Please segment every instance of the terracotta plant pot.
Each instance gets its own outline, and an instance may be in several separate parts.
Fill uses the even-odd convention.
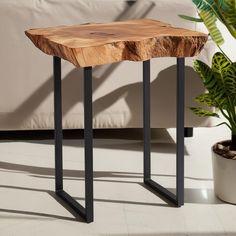
[[[214,188],[216,196],[222,200],[229,203],[236,204],[236,160],[226,158],[221,155],[217,154],[214,150],[214,148],[212,148],[212,154],[213,168]]]

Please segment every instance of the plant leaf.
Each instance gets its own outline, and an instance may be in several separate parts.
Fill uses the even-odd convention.
[[[219,20],[223,22],[223,19],[220,11],[219,10],[219,3],[218,5],[217,0],[193,0],[191,1],[195,4],[199,11],[211,11]]]
[[[234,105],[236,102],[236,63],[232,63],[226,58],[224,54],[223,54],[219,52],[213,56],[212,65],[212,69],[215,75],[215,78],[219,80],[218,83],[220,87],[221,85],[222,95],[224,89],[224,97],[228,99],[229,102],[231,100]]]
[[[220,31],[217,26],[216,21],[217,23],[217,18],[213,11],[211,10],[201,10],[199,13],[199,15],[204,22],[204,23],[208,30],[213,41],[219,46],[223,44],[224,43],[224,39]]]
[[[197,22],[202,22],[204,21],[200,18],[197,18],[185,15],[179,15],[180,18],[190,21]]]
[[[232,130],[232,128],[227,122],[223,122],[215,126],[218,127],[222,125],[224,125],[228,126],[229,129]]]
[[[234,105],[236,106],[236,63],[232,63],[227,69],[225,73],[225,79],[224,79],[226,91],[229,97],[229,99],[232,99]]]
[[[196,6],[199,10],[211,10],[212,8],[213,3],[214,5],[214,0],[192,0],[192,1]]]
[[[207,94],[202,94],[195,98],[195,101],[199,103],[200,104],[205,105],[209,107],[217,107],[217,105],[212,97],[209,93],[205,93]]]
[[[218,73],[223,77],[224,74],[227,69],[230,65],[232,63],[228,60],[229,59],[225,57],[225,55],[220,52],[218,52],[214,54],[212,61],[212,68],[213,72]]]
[[[236,37],[236,1],[234,0],[217,0],[217,4],[216,5],[218,9],[219,15],[221,15],[221,19],[222,21],[228,29],[231,34],[235,39]]]
[[[219,19],[226,26],[233,37],[236,38],[236,0],[192,0],[192,1],[196,6],[198,8],[200,17],[204,20],[204,22],[210,33],[213,39],[217,44],[217,45],[221,45],[223,41],[222,38],[223,38],[221,34],[219,34],[219,30],[216,25],[216,20]],[[210,17],[211,21],[211,28],[210,26],[209,22],[208,22]],[[216,19],[214,21],[213,16],[214,15]],[[215,39],[217,33],[218,35],[218,40],[216,37]]]
[[[198,60],[197,59],[194,63],[194,67],[195,71],[199,74],[204,84],[204,85],[208,91],[210,96],[211,96],[212,101],[215,105],[215,106],[219,108],[224,109],[227,104],[226,97],[227,99],[225,88],[224,90],[224,85],[221,78],[220,74],[214,73],[212,69],[207,65],[205,63]]]
[[[216,0],[192,0],[192,1],[196,6],[199,11],[199,15],[200,17],[204,22],[204,23],[208,30],[213,40],[216,44],[220,46],[221,45],[224,43],[224,39],[221,33],[216,24],[217,20],[218,19],[223,22],[222,16],[219,10],[219,7],[217,7]]]
[[[218,0],[218,9],[220,10],[228,24],[232,24],[235,25],[236,23],[236,1],[234,0]]]
[[[214,77],[213,71],[212,70],[208,65],[201,61],[200,60],[196,60],[195,62],[194,60],[194,69],[200,76],[200,77],[205,85],[206,82],[208,85],[208,81],[212,81]],[[211,88],[211,85],[210,85],[206,87],[208,90],[208,87]]]
[[[200,117],[215,117],[219,118],[219,115],[216,113],[206,110],[203,109],[199,107],[191,107],[190,109],[192,110],[194,114]]]

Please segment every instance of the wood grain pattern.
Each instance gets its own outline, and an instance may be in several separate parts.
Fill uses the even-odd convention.
[[[38,48],[47,54],[57,56],[69,61],[79,67],[83,67],[92,66],[117,62],[125,60],[136,61],[142,61],[157,57],[192,57],[198,54],[202,49],[208,38],[206,34],[179,28],[175,28],[168,24],[159,21],[147,19],[142,19],[138,20],[133,20],[101,24],[91,24],[67,26],[62,26],[46,28],[31,29],[24,32]]]

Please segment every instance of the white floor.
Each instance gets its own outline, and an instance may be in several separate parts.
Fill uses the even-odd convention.
[[[215,142],[229,137],[229,133],[225,127],[210,128],[203,128],[195,129],[194,138],[186,139],[185,172],[185,205],[180,208],[170,206],[142,185],[142,144],[139,131],[130,131],[124,135],[124,139],[101,138],[95,140],[94,160],[95,178],[95,222],[87,225],[79,218],[75,219],[73,215],[58,202],[53,192],[54,186],[53,168],[54,164],[54,152],[53,141],[0,141],[0,236],[39,236],[43,235],[72,236],[88,235],[115,236],[162,236],[174,235],[178,236],[185,235],[207,236],[214,235],[236,235],[236,206],[223,203],[214,196],[213,187],[210,146]],[[159,130],[154,134],[152,159],[153,173],[153,178],[171,190],[175,189],[175,151],[174,130]],[[80,202],[84,201],[83,164],[83,149],[81,140],[66,140],[64,149],[65,189]]]

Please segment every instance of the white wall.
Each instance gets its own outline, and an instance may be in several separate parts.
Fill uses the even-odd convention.
[[[223,35],[225,39],[225,43],[222,47],[222,48],[227,55],[232,60],[236,62],[236,39],[234,39],[228,31],[226,27],[223,24],[219,24],[219,28],[220,28]]]

